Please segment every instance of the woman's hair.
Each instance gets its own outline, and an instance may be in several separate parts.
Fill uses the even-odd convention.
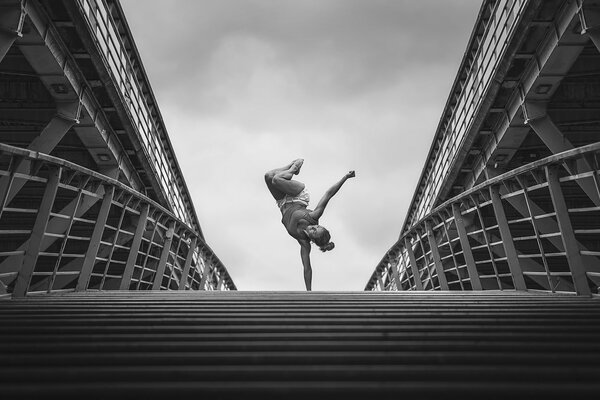
[[[313,240],[315,244],[319,247],[322,252],[324,252],[332,250],[335,246],[333,242],[329,242],[331,237],[329,231],[325,228],[321,226],[322,229],[320,230],[321,234]]]

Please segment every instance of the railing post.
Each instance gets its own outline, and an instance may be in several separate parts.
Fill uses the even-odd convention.
[[[397,258],[390,255],[390,258],[392,258],[392,261],[390,261],[390,267],[392,270],[392,277],[395,283],[397,290],[400,291],[401,289],[401,281],[400,281],[398,268],[399,262],[400,261],[396,259]]]
[[[96,259],[102,237],[111,206],[115,190],[113,186],[105,187],[105,191],[101,206],[91,238],[89,246],[85,256],[83,264],[75,290],[78,291],[86,290],[88,285],[89,281]]]
[[[201,290],[204,290],[204,287],[208,278],[208,274],[210,273],[210,269],[211,265],[210,260],[206,259],[203,259],[204,264],[204,268],[199,285]]]
[[[471,249],[463,219],[459,206],[456,203],[451,205],[455,222],[461,245],[471,284],[473,290],[482,290],[481,282],[480,281],[475,262]]]
[[[26,296],[33,272],[35,268],[40,250],[40,248],[48,222],[57,191],[62,169],[58,168],[52,168],[49,173],[44,193],[31,234],[29,241],[29,245],[25,253],[22,265],[17,276],[13,297],[22,297]]]
[[[425,221],[425,227],[429,244],[431,250],[434,263],[438,277],[438,282],[439,280],[441,290],[449,290],[448,282],[447,281],[439,253],[439,250],[429,221]]]
[[[152,290],[159,290],[161,285],[164,274],[165,273],[166,265],[170,251],[172,241],[174,234],[175,222],[172,222],[169,227],[166,234],[166,238],[161,254],[157,268],[154,281],[153,283]]]
[[[490,186],[489,190],[494,211],[498,225],[509,268],[512,276],[514,286],[516,290],[525,290],[527,289],[523,274],[508,223],[499,192],[499,188],[496,186]]]
[[[559,180],[557,166],[547,166],[545,170],[552,201],[556,214],[560,231],[573,281],[577,295],[592,295],[587,281],[587,276],[586,272],[577,242],[575,238],[571,222],[568,213],[568,209],[565,202],[561,186]]]
[[[193,255],[195,250],[197,241],[197,237],[193,237],[190,244],[182,273],[181,280],[180,279],[178,290],[185,290],[186,285],[188,278],[191,265],[193,259]]]
[[[147,218],[149,213],[150,205],[145,205],[140,213],[140,214],[132,244],[120,286],[120,290],[128,290],[133,273],[144,231],[145,231]]]
[[[418,269],[418,267],[414,253],[412,249],[412,245],[409,239],[406,236],[405,241],[405,247],[409,256],[409,259],[415,282],[416,290],[420,291],[424,290],[423,285]]]

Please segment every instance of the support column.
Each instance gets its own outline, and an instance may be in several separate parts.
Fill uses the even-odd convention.
[[[409,260],[412,272],[414,277],[416,289],[420,291],[424,290],[423,284],[418,270],[418,267],[414,253],[412,249],[412,245],[409,239],[405,237],[405,247],[409,256]]]
[[[50,154],[62,139],[72,126],[79,122],[80,102],[62,102],[57,104],[57,114],[46,126],[42,131],[30,144],[27,149],[33,151],[43,153]],[[5,192],[10,184],[10,188],[6,200],[6,204],[9,204],[25,184],[24,180],[15,180],[11,186],[9,176],[2,176],[0,179],[0,193]],[[23,159],[15,165],[15,172],[27,174],[31,172],[32,162],[27,159]]]
[[[209,275],[211,266],[211,261],[207,259],[204,259],[204,268],[199,285],[201,290],[204,290],[205,285]]]
[[[447,281],[441,260],[437,243],[436,243],[434,234],[429,221],[425,221],[425,226],[428,240],[432,254],[441,290],[449,290],[448,282]]]
[[[84,261],[75,290],[78,291],[86,290],[95,262],[104,230],[105,225],[108,217],[114,194],[114,187],[110,186],[105,191],[105,193],[92,235],[90,239],[90,243],[84,259]]]
[[[574,148],[573,144],[568,140],[554,123],[548,115],[546,109],[548,103],[542,102],[531,102],[525,101],[522,106],[526,124],[530,125],[535,132],[554,155]],[[592,200],[596,206],[600,206],[600,198],[593,182],[586,180],[578,180],[577,183],[587,195]],[[578,159],[576,165],[577,172],[591,171],[592,169],[585,159]],[[567,169],[572,174],[576,172],[570,169]]]
[[[494,186],[489,188],[491,198],[495,216],[497,221],[507,261],[512,278],[514,286],[516,290],[525,290],[527,289],[515,246],[510,230],[504,209],[502,204],[498,186]]]
[[[17,276],[15,288],[13,294],[16,297],[22,297],[26,296],[31,279],[38,257],[42,240],[46,231],[49,218],[56,195],[62,169],[52,169],[49,174],[44,193],[32,231],[28,247],[25,253],[22,265]]]
[[[568,209],[565,202],[561,186],[559,180],[557,166],[546,167],[546,174],[552,201],[556,214],[564,246],[576,293],[580,295],[592,295],[587,280],[587,276],[586,272],[577,242],[575,238],[571,222],[568,213]]]
[[[160,288],[165,271],[167,262],[171,247],[172,241],[174,234],[175,222],[172,222],[170,225],[166,234],[166,238],[163,247],[157,268],[152,288],[152,290],[159,290]]]
[[[475,262],[470,245],[463,218],[459,208],[458,204],[453,204],[452,209],[455,222],[461,245],[465,261],[471,284],[473,290],[482,290],[482,288]]]
[[[0,5],[0,63],[8,51],[12,46],[17,38],[22,36],[22,31],[24,20],[26,16],[26,12],[24,6],[24,1],[13,1],[5,5]]]
[[[145,231],[147,218],[149,213],[150,205],[145,205],[142,210],[139,217],[136,229],[123,275],[120,287],[120,290],[128,290],[133,273],[144,231]]]
[[[395,257],[394,256],[395,261],[390,261],[390,267],[392,270],[392,277],[396,286],[398,292],[402,289],[401,286],[401,281],[400,281],[398,268],[399,260]]]
[[[193,237],[190,244],[182,273],[181,280],[179,284],[178,290],[185,290],[186,285],[189,275],[191,265],[193,258],[193,256],[198,238],[197,237]]]

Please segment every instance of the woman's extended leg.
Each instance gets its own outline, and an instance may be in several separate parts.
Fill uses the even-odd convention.
[[[304,189],[305,185],[301,182],[292,180],[293,175],[298,174],[303,163],[303,159],[297,159],[286,166],[276,169],[270,171],[265,174],[265,180],[268,187],[274,198],[278,200],[282,198],[286,195],[290,195],[294,196],[300,193]]]

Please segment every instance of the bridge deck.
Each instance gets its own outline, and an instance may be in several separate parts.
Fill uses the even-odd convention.
[[[498,292],[435,293],[293,292],[89,292],[35,297],[0,302],[0,332],[1,342],[0,387],[4,394],[29,397],[38,394],[72,397],[133,397],[179,394],[212,395],[218,398],[231,398],[249,394],[295,398],[316,395],[332,398],[373,394],[382,397],[417,395],[421,398],[445,396],[480,397],[528,397],[541,394],[571,396],[596,392],[600,387],[600,345],[597,340],[600,323],[600,300],[569,295]]]

